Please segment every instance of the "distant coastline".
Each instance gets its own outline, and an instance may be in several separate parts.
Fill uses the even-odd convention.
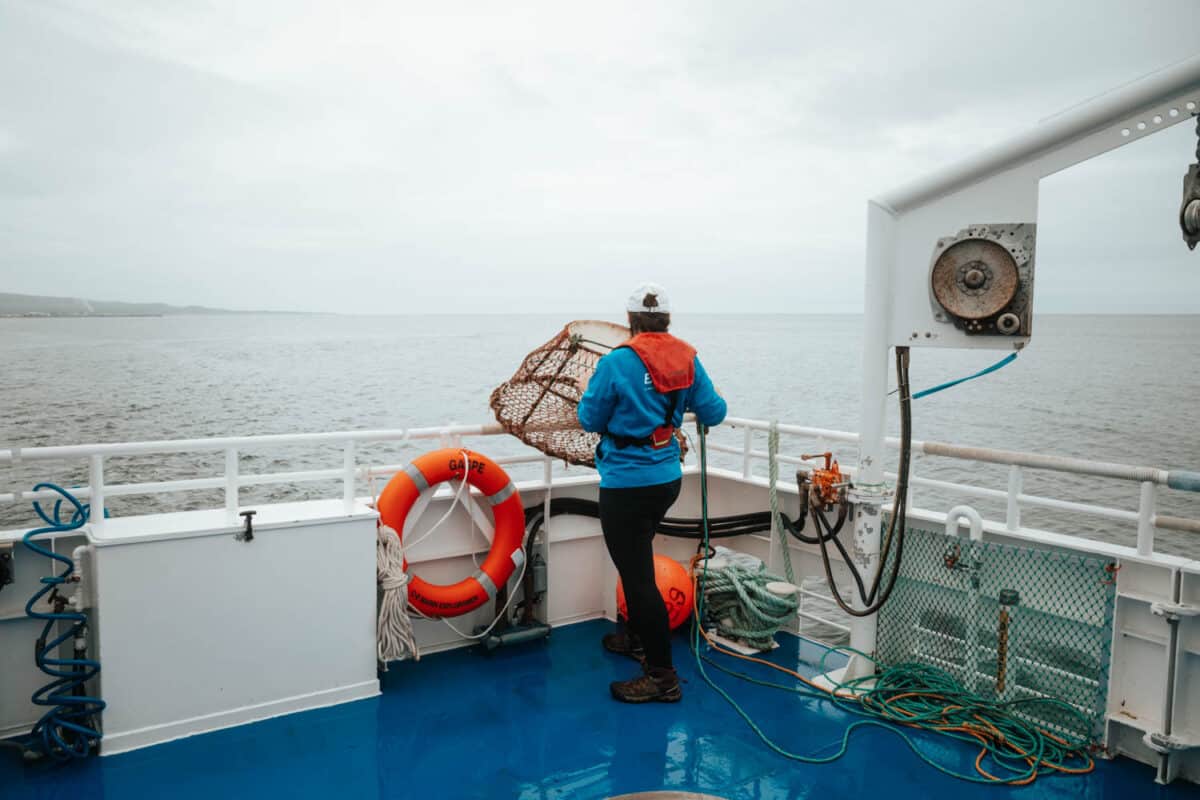
[[[38,312],[28,312],[24,313],[0,313],[0,318],[35,319],[87,318],[160,318],[166,315],[159,313],[60,313]]]
[[[139,303],[116,301],[103,301],[80,298],[32,295],[0,292],[0,318],[68,318],[91,317],[149,317],[211,315],[306,314],[301,312],[253,310],[233,310],[192,305],[178,306],[162,303]]]

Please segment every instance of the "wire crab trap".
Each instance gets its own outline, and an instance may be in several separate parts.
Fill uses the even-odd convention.
[[[494,390],[490,398],[490,404],[498,421],[506,431],[537,450],[575,465],[594,467],[594,451],[601,435],[583,431],[579,426],[576,409],[600,358],[630,337],[629,329],[604,321],[582,320],[568,323],[556,336],[527,355],[513,376]]]

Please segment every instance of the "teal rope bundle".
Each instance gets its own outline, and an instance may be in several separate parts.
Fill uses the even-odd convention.
[[[709,567],[703,587],[704,603],[708,613],[724,636],[742,641],[758,650],[768,650],[774,646],[774,635],[786,624],[794,619],[800,602],[794,592],[782,596],[773,593],[766,588],[769,583],[783,580],[760,568],[756,570],[731,564],[724,567]]]
[[[1050,697],[1036,697],[1000,702],[972,692],[943,669],[920,663],[902,663],[887,668],[877,663],[877,674],[838,684],[838,690],[855,692],[854,698],[836,697],[833,702],[848,712],[878,720],[934,731],[983,748],[977,763],[978,776],[965,776],[940,769],[951,776],[979,781],[1023,784],[1050,772],[1087,773],[1093,766],[1088,752],[1091,743],[1089,718],[1072,704]],[[1037,720],[1053,716],[1058,734],[1047,731]],[[831,650],[822,657],[820,669],[827,672],[825,664]],[[1001,774],[993,774],[982,766],[986,757],[992,770]]]

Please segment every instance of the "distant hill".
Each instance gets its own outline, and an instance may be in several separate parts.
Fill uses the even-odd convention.
[[[288,313],[284,312],[237,311],[199,306],[176,306],[163,303],[137,303],[91,300],[80,298],[29,295],[10,293],[0,293],[0,316],[28,315],[65,316],[102,316],[106,315],[147,316],[233,314],[264,313]]]

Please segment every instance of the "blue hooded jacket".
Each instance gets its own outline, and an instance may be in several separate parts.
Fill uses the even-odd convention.
[[[656,390],[646,365],[633,349],[621,347],[601,358],[578,405],[577,414],[583,430],[639,439],[646,437],[663,424],[673,398]],[[596,466],[600,474],[602,488],[630,488],[668,483],[681,477],[679,443],[673,439],[669,445],[659,449],[637,444],[619,448],[610,436],[604,435],[596,452]],[[728,412],[726,402],[715,390],[697,356],[694,360],[694,380],[688,388],[680,390],[672,422],[678,429],[685,411],[694,412],[702,425],[718,425]]]

